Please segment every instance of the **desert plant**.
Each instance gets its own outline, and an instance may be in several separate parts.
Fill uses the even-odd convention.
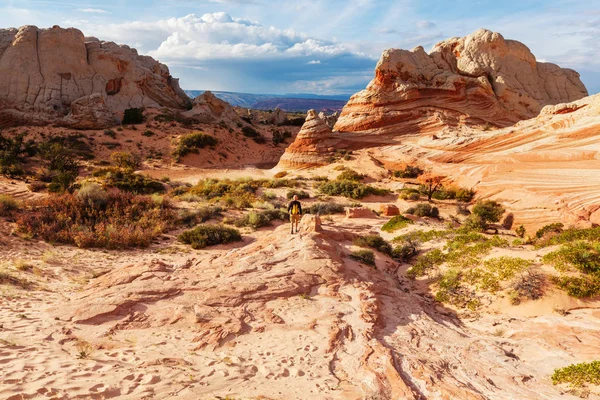
[[[264,210],[259,212],[255,211],[252,211],[245,215],[241,218],[234,220],[233,223],[236,227],[250,227],[256,229],[266,226],[270,226],[272,221],[277,219],[280,220],[287,220],[289,217],[288,213],[282,210],[269,209],[271,210]]]
[[[367,250],[357,250],[359,251],[354,251],[350,253],[349,257],[354,260],[360,263],[368,265],[374,267],[376,266],[375,259],[375,255],[373,251]]]
[[[516,234],[521,238],[523,238],[525,235],[526,234],[526,230],[523,225],[520,225],[515,231]]]
[[[575,364],[562,368],[556,369],[551,377],[553,384],[566,383],[570,384],[573,387],[580,387],[586,384],[600,385],[600,361],[591,361],[593,362]]]
[[[11,196],[4,194],[0,194],[0,216],[9,216],[16,212],[19,208],[19,202]]]
[[[345,181],[352,181],[359,182],[363,180],[365,176],[351,169],[345,168],[336,178],[336,180]]]
[[[220,225],[214,225],[202,224],[191,230],[186,231],[179,235],[178,238],[182,243],[189,244],[194,249],[201,249],[211,245],[225,244],[240,241],[242,240],[240,232],[238,230]]]
[[[150,130],[146,130],[141,134],[146,137],[151,137],[155,135],[156,134],[152,131]]]
[[[133,154],[129,152],[113,152],[110,157],[111,160],[114,165],[120,168],[131,170],[135,170],[139,168],[141,163],[141,159],[140,159],[139,155]]]
[[[536,237],[540,239],[550,233],[555,233],[559,234],[559,233],[563,232],[564,225],[561,223],[554,223],[546,225],[545,226],[539,229],[536,233]]]
[[[321,193],[333,196],[342,196],[354,199],[360,199],[368,195],[378,195],[382,196],[387,194],[390,192],[385,189],[381,189],[353,181],[345,180],[334,180],[336,181],[326,182],[319,185],[318,188]]]
[[[379,235],[375,234],[376,235],[369,235],[361,236],[353,240],[353,244],[360,247],[369,247],[388,255],[391,255],[392,251],[392,246]]]
[[[428,217],[439,218],[439,212],[438,208],[426,203],[417,204],[417,205],[406,210],[406,213],[420,217]]]
[[[527,270],[518,277],[513,284],[512,287],[517,298],[521,298],[524,297],[528,299],[535,300],[540,298],[544,295],[545,275],[531,270]]]
[[[427,200],[431,202],[433,196],[437,191],[441,190],[443,186],[442,183],[446,177],[444,176],[436,175],[429,173],[419,176],[419,181],[421,184],[420,191],[427,196]]]
[[[412,279],[429,274],[437,266],[443,263],[446,259],[446,255],[439,249],[435,249],[423,255],[418,257],[414,265],[407,270],[407,277]]]
[[[412,220],[411,220],[407,218],[402,215],[398,215],[393,217],[387,222],[382,226],[381,230],[387,232],[393,232],[400,229],[404,228],[408,225],[413,223]]]
[[[191,153],[198,153],[200,148],[201,149],[208,146],[215,146],[218,142],[218,140],[212,136],[201,132],[191,132],[193,133],[186,134],[180,137],[176,147],[173,151],[173,157],[178,160]]]
[[[408,262],[419,253],[420,247],[420,242],[415,239],[408,239],[401,244],[395,247],[392,252],[392,257],[397,260],[404,262]]]
[[[71,194],[56,195],[30,202],[31,212],[20,214],[17,219],[17,226],[19,231],[32,237],[38,237],[49,242],[73,244],[79,247],[127,248],[134,247],[147,247],[152,240],[173,227],[176,218],[168,201],[157,205],[150,197],[139,196],[113,189],[108,192],[107,202],[95,203]]]
[[[83,201],[83,202],[91,204],[94,207],[102,207],[106,205],[108,201],[108,193],[99,185],[95,183],[91,182],[84,182],[81,186],[77,193],[77,198]]]
[[[123,126],[124,125],[129,124],[135,125],[133,124],[139,124],[143,122],[144,120],[143,111],[145,111],[141,108],[129,108],[124,111],[124,115],[122,121]]]
[[[416,178],[423,174],[424,170],[416,166],[407,165],[403,170],[394,171],[392,176],[399,178]]]
[[[501,218],[505,211],[503,206],[497,202],[490,200],[485,200],[483,201],[478,201],[473,210],[473,214],[480,217],[485,224],[492,223],[500,221]]]
[[[96,169],[92,174],[95,177],[104,179],[103,180],[104,187],[115,188],[136,194],[148,194],[161,193],[165,191],[165,186],[161,182],[144,175],[135,173],[130,169],[124,169],[112,167]]]
[[[305,199],[310,198],[310,194],[307,192],[303,190],[291,190],[286,193],[286,197],[287,199],[291,199],[296,195],[297,195],[299,199]]]
[[[343,205],[334,203],[316,203],[305,208],[304,212],[311,214],[328,215],[340,213],[343,213],[345,209]]]

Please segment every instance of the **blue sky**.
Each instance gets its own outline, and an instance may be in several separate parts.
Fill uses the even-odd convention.
[[[410,49],[420,44],[428,50],[438,41],[455,36],[464,36],[481,27],[502,33],[505,38],[519,40],[527,45],[539,61],[553,62],[579,71],[590,93],[600,93],[600,2],[588,0],[516,0],[485,1],[475,0],[433,1],[429,0],[185,0],[138,1],[110,0],[100,1],[0,0],[0,28],[15,27],[28,24],[46,27],[54,25],[73,26],[82,30],[86,35],[129,45],[166,63],[183,88],[221,90],[261,93],[289,93],[350,94],[364,88],[373,75],[373,69],[382,51],[390,47]]]

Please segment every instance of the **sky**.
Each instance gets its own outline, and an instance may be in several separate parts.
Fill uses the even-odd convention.
[[[182,88],[277,94],[292,93],[351,94],[364,88],[373,77],[374,68],[383,50],[389,48],[411,49],[419,44],[429,51],[435,43],[450,37],[464,36],[482,27],[500,33],[506,38],[521,41],[531,49],[538,61],[550,62],[577,70],[591,95],[600,92],[600,0],[502,0],[494,1],[472,0],[437,1],[427,0],[152,0],[84,0],[79,2],[66,0],[0,0],[0,28],[17,27],[24,25],[75,27],[83,31],[85,35],[128,45],[167,64],[173,76],[179,78]]]

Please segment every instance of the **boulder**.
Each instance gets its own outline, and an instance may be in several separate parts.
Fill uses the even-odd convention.
[[[189,108],[191,101],[178,85],[178,80],[171,76],[167,67],[148,56],[139,56],[136,50],[124,45],[101,41],[95,38],[85,38],[82,32],[73,28],[64,29],[57,26],[47,29],[40,29],[34,26],[24,26],[18,29],[0,29],[0,114],[18,116],[17,123],[55,123],[85,127],[80,117],[87,114],[96,119],[89,125],[96,127],[103,121],[108,122],[107,110],[117,117],[127,108],[164,107],[179,109]],[[101,110],[94,115],[87,110],[93,104],[101,105]],[[102,97],[102,102],[96,97],[88,97],[97,94]],[[74,109],[70,106],[76,101]]]
[[[400,214],[400,210],[399,209],[396,205],[390,204],[382,204],[380,207],[380,214],[386,216],[395,216]]]
[[[228,103],[218,98],[211,91],[205,91],[204,93],[196,97],[193,101],[191,110],[183,113],[183,115],[200,123],[210,124],[217,123],[223,123],[229,126],[235,123],[235,125],[244,123],[240,116],[235,111],[233,107]]]
[[[282,125],[286,123],[288,119],[287,117],[287,113],[279,108],[276,108],[273,113],[270,122],[275,125]]]
[[[347,208],[346,211],[346,218],[376,218],[376,215],[373,210],[370,209],[365,207],[357,207],[355,208]]]
[[[115,125],[119,121],[106,105],[104,98],[99,92],[91,95],[82,97],[76,100],[71,103],[71,112],[65,118],[63,122],[68,126],[78,129],[100,129]]]

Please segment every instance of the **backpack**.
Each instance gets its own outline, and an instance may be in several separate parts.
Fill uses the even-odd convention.
[[[296,202],[292,207],[291,213],[292,215],[296,215],[299,214],[299,210],[298,205]]]

